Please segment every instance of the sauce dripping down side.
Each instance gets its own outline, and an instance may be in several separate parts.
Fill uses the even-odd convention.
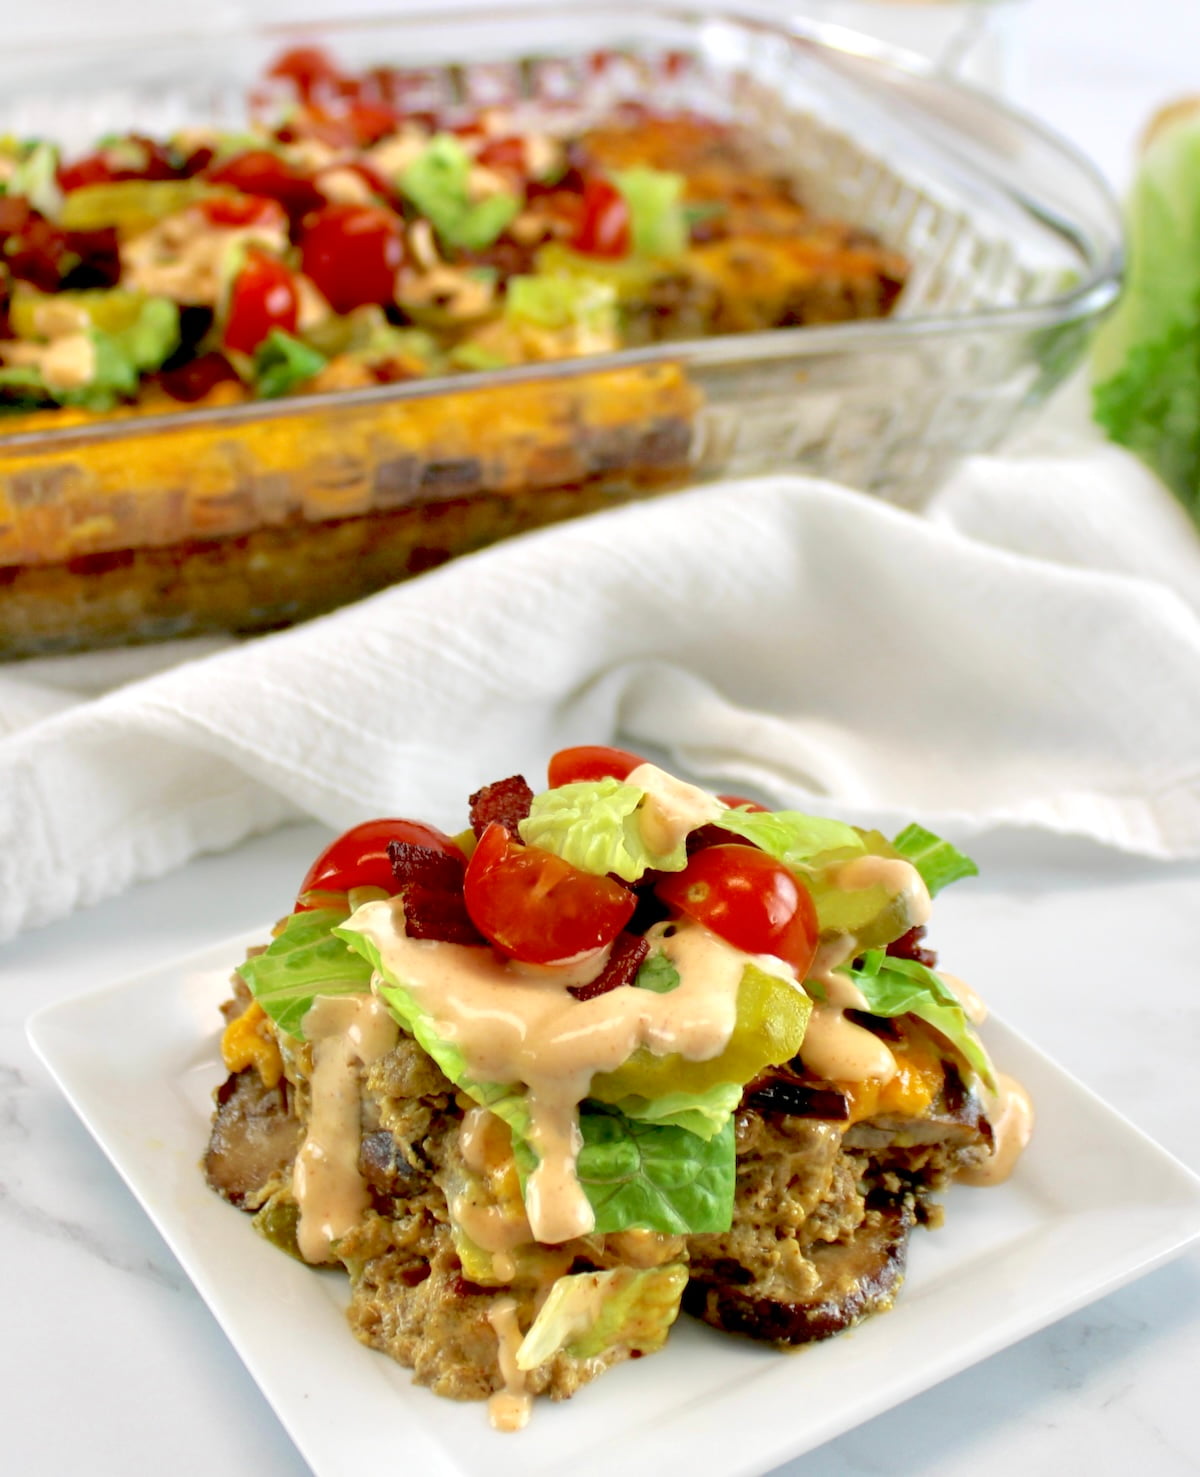
[[[815,1004],[800,1051],[801,1060],[809,1070],[831,1081],[859,1082],[874,1078],[886,1084],[897,1074],[896,1061],[887,1044],[864,1027],[847,1019],[844,1013],[847,1009],[867,1010],[867,1001],[849,977],[839,971],[839,967],[855,954],[858,945],[852,937],[839,937],[821,946],[807,977],[824,991],[825,998]]]
[[[496,1299],[486,1316],[497,1336],[499,1369],[505,1386],[490,1396],[488,1403],[489,1423],[498,1431],[513,1432],[524,1428],[530,1418],[533,1396],[525,1389],[525,1376],[517,1364],[517,1352],[524,1339],[517,1320],[517,1304],[510,1296]]]
[[[994,1143],[991,1155],[976,1168],[960,1171],[956,1176],[956,1182],[981,1187],[996,1185],[1008,1179],[1032,1134],[1034,1115],[1030,1099],[1024,1088],[1012,1077],[1002,1073],[997,1076],[997,1092],[988,1114],[993,1129]]]
[[[333,1244],[357,1224],[370,1201],[358,1167],[361,1138],[359,1072],[395,1046],[399,1030],[383,1002],[370,995],[336,997],[319,997],[303,1018],[302,1029],[312,1048],[313,1068],[310,1081],[312,1104],[307,1134],[295,1161],[292,1187],[300,1212],[296,1238],[303,1258],[312,1264],[327,1261]]]

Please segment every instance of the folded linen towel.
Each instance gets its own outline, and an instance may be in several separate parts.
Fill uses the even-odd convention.
[[[833,485],[787,475],[713,486],[560,526],[482,552],[293,631],[244,643],[200,643],[145,655],[27,663],[0,672],[0,937],[305,813],[340,827],[371,814],[415,815],[457,828],[466,795],[483,782],[524,769],[536,789],[546,757],[563,744],[611,739],[656,746],[682,767],[726,790],[752,786],[778,803],[883,824],[915,817],[960,837],[995,827],[1041,827],[1159,858],[1200,856],[1200,543],[1165,492],[1123,453],[1099,447],[1085,455],[968,462],[921,519]]]

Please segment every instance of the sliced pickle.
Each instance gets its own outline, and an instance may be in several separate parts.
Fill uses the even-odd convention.
[[[918,920],[910,916],[908,896],[890,892],[881,885],[850,889],[839,888],[836,879],[841,866],[864,853],[824,853],[803,877],[815,905],[822,939],[851,934],[862,949],[882,947],[908,932]],[[899,856],[889,840],[878,831],[860,831],[868,854],[891,859]]]
[[[588,1096],[614,1104],[631,1095],[653,1099],[677,1092],[704,1092],[723,1083],[745,1084],[767,1067],[790,1060],[799,1051],[812,1009],[812,1001],[792,983],[747,964],[739,986],[736,1024],[728,1044],[718,1056],[706,1061],[689,1061],[677,1053],[659,1057],[641,1047],[616,1071],[594,1075]]]
[[[59,220],[64,229],[86,231],[115,226],[122,237],[131,237],[151,227],[164,218],[202,199],[232,192],[217,188],[200,179],[156,180],[135,179],[86,185],[65,195]]]
[[[303,1261],[298,1242],[299,1207],[289,1191],[282,1189],[275,1192],[253,1217],[252,1225],[266,1240],[295,1259]]]

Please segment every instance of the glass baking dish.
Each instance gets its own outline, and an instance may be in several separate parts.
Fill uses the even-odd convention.
[[[1117,209],[1102,181],[1066,144],[1001,104],[945,80],[915,59],[835,28],[779,25],[649,4],[600,10],[534,7],[169,37],[42,51],[10,49],[0,61],[0,132],[53,138],[78,151],[104,132],[133,129],[159,136],[193,125],[240,126],[249,88],[284,47],[319,43],[352,68],[402,58],[431,104],[578,101],[596,108],[651,96],[657,109],[687,109],[736,122],[766,163],[792,177],[813,209],[866,228],[910,259],[911,275],[892,318],[719,337],[518,368],[276,401],[148,415],[129,412],[0,436],[0,656],[11,657],[218,630],[261,631],[315,614],[504,536],[623,500],[705,480],[785,469],[826,476],[916,507],[959,456],[992,446],[1078,363],[1091,327],[1118,294],[1122,244]]]

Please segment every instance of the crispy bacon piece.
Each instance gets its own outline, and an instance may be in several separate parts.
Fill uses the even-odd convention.
[[[917,925],[886,946],[886,952],[889,956],[913,960],[931,969],[937,968],[937,955],[934,950],[923,945],[921,941],[927,932],[923,925]]]
[[[401,887],[410,883],[418,883],[429,889],[462,892],[465,862],[461,856],[441,851],[415,843],[391,840],[388,844],[387,851],[396,881]]]
[[[533,796],[533,792],[523,776],[517,775],[482,787],[470,797],[470,822],[476,836],[481,837],[488,824],[494,822],[501,824],[515,837],[518,833],[518,823],[529,815]]]
[[[621,986],[632,984],[649,951],[649,945],[646,939],[623,931],[616,937],[606,966],[596,978],[584,985],[568,987],[570,993],[578,1000],[585,1001],[599,996]]]
[[[400,887],[399,894],[403,899],[406,935],[413,938],[468,945],[483,945],[487,943],[468,916],[462,892],[436,888],[413,882]]]

